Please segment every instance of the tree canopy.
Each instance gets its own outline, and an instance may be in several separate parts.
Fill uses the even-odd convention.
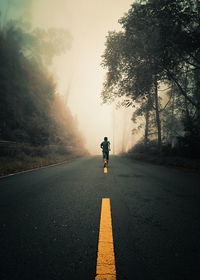
[[[134,105],[137,109],[134,113],[134,120],[137,115],[143,114],[145,121],[145,141],[147,144],[149,136],[148,127],[152,122],[157,132],[157,136],[159,149],[161,149],[163,141],[170,141],[165,139],[167,125],[166,112],[171,109],[174,115],[174,108],[180,111],[179,120],[184,126],[183,132],[178,135],[186,140],[186,134],[192,138],[193,131],[187,131],[194,125],[198,137],[200,138],[199,126],[200,122],[200,79],[199,75],[200,59],[200,2],[189,0],[141,0],[134,3],[129,11],[118,21],[122,26],[122,31],[118,32],[109,32],[106,42],[106,46],[102,62],[103,66],[107,69],[106,77],[102,94],[103,101],[108,102],[120,97],[125,100],[121,103],[126,106]]]

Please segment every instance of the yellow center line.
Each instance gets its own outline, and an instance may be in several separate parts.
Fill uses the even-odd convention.
[[[96,275],[95,280],[116,280],[116,269],[115,262],[114,247],[112,229],[111,210],[110,203],[110,199],[108,198],[103,198],[102,201],[101,213],[100,228],[99,232],[98,253],[97,260]]]

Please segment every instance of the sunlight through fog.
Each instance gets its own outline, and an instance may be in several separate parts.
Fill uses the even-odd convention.
[[[65,54],[55,57],[51,66],[51,70],[55,77],[57,85],[57,91],[64,96],[64,100],[78,121],[80,130],[85,140],[86,147],[90,153],[97,154],[101,153],[99,145],[105,135],[109,138],[112,146],[114,141],[115,145],[112,149],[116,153],[128,148],[136,142],[131,132],[133,126],[131,121],[132,109],[123,109],[113,110],[114,105],[102,105],[101,94],[104,78],[104,71],[101,66],[101,57],[104,51],[106,38],[108,31],[121,29],[118,21],[130,7],[133,1],[129,0],[85,0],[87,1],[79,0],[74,1],[70,0],[37,0],[31,1],[15,0],[15,5],[9,5],[9,2],[5,2],[5,16],[12,18],[12,16],[16,18],[21,16],[24,21],[31,22],[33,28],[37,27],[46,29],[51,27],[67,29],[72,37],[72,42],[70,47]]]

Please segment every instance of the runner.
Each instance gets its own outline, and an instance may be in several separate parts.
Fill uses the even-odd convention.
[[[106,167],[108,165],[109,157],[110,146],[110,142],[109,142],[107,137],[104,137],[104,141],[100,144],[100,146],[102,150],[103,155],[104,167]]]

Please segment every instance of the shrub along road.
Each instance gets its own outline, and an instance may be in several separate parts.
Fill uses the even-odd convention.
[[[200,227],[200,175],[194,173],[133,161],[125,157],[112,156],[107,175],[103,173],[102,161],[100,157],[89,157],[75,160],[72,162],[35,171],[0,179],[0,210],[0,249],[1,260],[0,279],[5,280],[18,279],[41,280],[48,279],[91,280],[95,279],[99,230],[102,198],[110,198],[116,267],[118,280],[142,280],[149,279],[176,280],[180,279],[190,280],[200,276],[200,241],[199,237]]]

